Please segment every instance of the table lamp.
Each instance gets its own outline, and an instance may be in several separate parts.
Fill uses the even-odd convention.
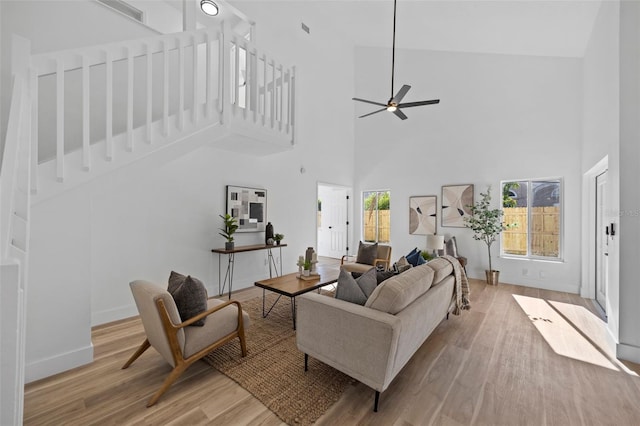
[[[438,250],[442,250],[444,247],[444,236],[437,235],[433,235],[429,234],[431,235],[427,235],[426,243],[426,247],[427,251],[431,250],[434,256],[434,257],[438,257]]]

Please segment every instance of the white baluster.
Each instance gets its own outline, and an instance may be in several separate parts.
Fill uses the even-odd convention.
[[[147,82],[146,91],[146,139],[147,143],[152,144],[152,116],[153,106],[152,102],[153,98],[153,87],[152,83],[153,69],[153,62],[152,64],[153,54],[151,44],[147,42],[146,47],[146,84]]]
[[[134,68],[132,47],[128,47],[127,50],[127,125],[126,131],[127,147],[128,151],[133,151],[133,88]]]
[[[113,65],[111,51],[108,49],[105,53],[105,64],[106,70],[105,74],[106,96],[106,115],[105,119],[106,129],[106,134],[105,138],[106,142],[106,157],[107,161],[111,161],[113,158]]]
[[[31,176],[31,186],[30,190],[33,195],[37,192],[38,184],[38,175],[37,171],[39,150],[38,143],[38,114],[39,110],[38,103],[39,77],[35,68],[30,68],[31,92],[31,132],[31,154],[30,158],[31,164],[30,168]]]
[[[198,109],[198,49],[198,45],[195,34],[192,36],[193,56],[193,68],[192,72],[193,84],[192,112],[192,119],[194,124],[197,124],[199,118]]]
[[[64,104],[64,80],[65,74],[63,61],[59,58],[56,62],[56,129],[57,133],[56,144],[56,176],[58,181],[61,182],[64,180]]]
[[[179,92],[178,115],[178,127],[182,132],[184,125],[184,97],[185,93],[184,68],[184,47],[181,38],[176,39],[179,58]]]
[[[85,55],[82,56],[82,162],[84,171],[89,171],[91,167],[90,129],[90,81],[88,57]]]
[[[213,87],[212,74],[213,70],[212,65],[212,55],[211,48],[212,50],[211,36],[209,32],[205,32],[206,54],[206,94],[205,107],[206,116],[208,119],[212,119],[213,101]]]
[[[169,137],[169,69],[168,46],[168,40],[164,40],[163,45],[163,109],[163,132],[165,137]]]

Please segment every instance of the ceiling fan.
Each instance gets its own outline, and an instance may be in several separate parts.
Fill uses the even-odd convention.
[[[441,101],[438,99],[424,101],[400,103],[412,86],[407,85],[403,85],[394,97],[394,83],[395,61],[395,49],[396,27],[396,4],[397,0],[394,0],[393,33],[392,61],[391,84],[391,97],[386,104],[354,97],[353,100],[383,107],[383,108],[361,116],[358,118],[361,118],[369,116],[385,110],[392,112],[398,117],[403,120],[408,118],[401,110],[401,108],[406,108],[433,104],[437,104]]]

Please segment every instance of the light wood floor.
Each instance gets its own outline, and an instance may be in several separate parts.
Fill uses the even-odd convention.
[[[379,413],[372,413],[374,391],[359,383],[349,387],[342,397],[317,423],[322,425],[351,424],[401,425],[564,425],[581,424],[640,425],[640,377],[640,366],[629,363],[622,364],[604,350],[592,345],[602,340],[602,326],[590,302],[575,295],[502,284],[491,288],[480,281],[471,280],[472,310],[443,321],[381,397]],[[25,424],[85,425],[94,424],[271,425],[281,424],[278,418],[242,388],[203,362],[195,363],[153,408],[146,408],[145,403],[171,369],[152,348],[126,370],[119,369],[145,337],[137,317],[93,329],[95,360],[92,364],[27,385],[25,392]],[[260,295],[259,289],[251,288],[237,292],[235,298],[242,301]]]

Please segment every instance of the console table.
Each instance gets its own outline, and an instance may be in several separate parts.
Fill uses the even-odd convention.
[[[237,246],[231,250],[227,250],[223,248],[212,249],[211,251],[218,254],[219,295],[223,295],[228,281],[229,287],[228,293],[230,300],[231,296],[235,261],[235,254],[239,253],[262,250],[267,250],[270,277],[273,277],[273,271],[275,271],[275,275],[278,276],[282,273],[282,259],[281,248],[287,246],[287,244],[272,245],[260,244],[255,245]],[[221,255],[227,255],[227,267],[223,283],[221,276]],[[274,248],[280,249],[279,264],[280,262],[280,274],[278,271],[272,252]]]

